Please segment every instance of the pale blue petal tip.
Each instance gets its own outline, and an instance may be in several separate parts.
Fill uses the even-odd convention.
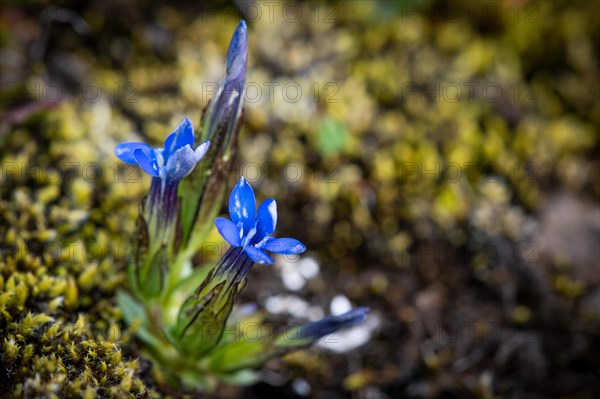
[[[306,248],[301,242],[295,239],[291,238],[269,238],[266,242],[263,248],[271,252],[282,254],[299,254],[305,252]]]

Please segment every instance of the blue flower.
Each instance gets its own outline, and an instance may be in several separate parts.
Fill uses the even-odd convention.
[[[275,238],[269,236],[274,232],[277,221],[277,209],[275,200],[271,198],[264,201],[256,212],[256,201],[252,187],[242,177],[232,192],[229,201],[229,212],[231,220],[224,218],[216,218],[215,224],[219,232],[230,245],[242,248],[247,256],[254,262],[262,264],[273,264],[273,259],[264,252],[266,251],[282,254],[298,254],[303,252],[307,249],[300,241],[290,238]]]
[[[193,150],[194,134],[192,123],[187,117],[182,120],[171,134],[165,139],[163,148],[152,148],[145,143],[135,142],[120,143],[115,148],[115,155],[124,162],[138,165],[147,173],[154,177],[158,177],[164,185],[172,185],[177,183],[192,172],[195,166],[204,156],[209,149],[210,143],[206,141]]]

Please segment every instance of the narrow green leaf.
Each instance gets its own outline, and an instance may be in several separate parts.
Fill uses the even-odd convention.
[[[164,279],[166,272],[168,269],[168,256],[166,248],[160,248],[154,255],[151,261],[140,269],[138,274],[139,290],[145,298],[156,298],[160,293],[164,283]]]
[[[226,344],[218,347],[208,355],[208,369],[217,373],[230,373],[242,369],[254,367],[259,365],[276,355],[270,349],[270,344],[267,339],[261,339],[257,340],[246,337],[239,337]]]
[[[233,373],[225,374],[218,375],[219,380],[224,383],[229,385],[244,386],[249,386],[257,382],[260,378],[260,374],[253,370],[248,369],[244,369]]]
[[[119,290],[117,293],[117,302],[119,306],[123,312],[123,316],[126,322],[130,323],[136,321],[146,322],[146,318],[145,311],[143,305],[138,302],[134,297],[125,291]]]

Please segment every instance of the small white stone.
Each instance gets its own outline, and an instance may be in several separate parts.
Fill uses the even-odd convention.
[[[332,315],[339,315],[347,312],[352,309],[352,304],[346,296],[342,295],[336,295],[332,300],[330,306],[330,311]]]
[[[296,296],[288,296],[289,301],[288,310],[289,314],[295,317],[300,318],[306,318],[309,309],[309,305],[307,302]]]
[[[309,383],[305,380],[300,378],[296,378],[292,383],[292,388],[295,393],[300,396],[306,397],[310,395],[311,391],[311,387]]]
[[[310,307],[307,315],[309,320],[312,321],[317,321],[325,317],[325,314],[323,308],[315,305]]]
[[[284,312],[285,310],[284,302],[282,297],[278,295],[274,296],[272,296],[266,299],[265,303],[265,307],[268,312],[275,314],[279,314]]]
[[[284,284],[288,290],[295,291],[301,290],[305,286],[306,281],[300,273],[290,265],[287,265],[291,267],[286,267],[281,269],[281,277]]]
[[[272,314],[289,314],[297,318],[306,319],[310,314],[312,309],[308,303],[299,297],[294,295],[275,295],[266,299],[265,304],[265,309]]]
[[[318,263],[314,259],[310,258],[303,258],[297,265],[298,270],[304,278],[308,280],[314,278],[319,274],[320,270]]]

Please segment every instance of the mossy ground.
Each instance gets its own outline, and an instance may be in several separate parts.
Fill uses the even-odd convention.
[[[331,356],[315,351],[302,352],[268,366],[284,375],[284,387],[274,388],[265,383],[244,391],[245,397],[295,397],[289,381],[300,375],[310,383],[314,397],[447,397],[594,396],[600,383],[599,368],[600,275],[597,247],[598,230],[600,101],[597,48],[600,37],[598,2],[501,2],[469,9],[444,2],[406,3],[356,1],[301,5],[302,18],[250,18],[248,90],[238,169],[232,171],[232,182],[243,172],[262,197],[276,196],[282,217],[278,235],[301,238],[321,265],[322,274],[300,293],[311,302],[323,304],[340,292],[357,304],[371,307],[384,321],[373,341],[349,356]],[[211,9],[161,4],[146,8],[134,3],[75,3],[69,9],[89,24],[86,35],[76,32],[71,25],[55,21],[44,44],[45,15],[58,11],[39,5],[4,7],[2,49],[14,51],[3,73],[2,97],[0,239],[2,254],[0,276],[0,383],[2,395],[18,397],[104,397],[180,395],[160,388],[137,348],[115,302],[115,292],[125,285],[124,268],[135,226],[137,203],[150,183],[138,170],[120,164],[111,153],[116,142],[138,139],[158,144],[183,115],[197,122],[213,86],[223,76],[224,52],[239,15],[233,6]],[[242,298],[259,302],[282,289],[271,269],[255,268]],[[240,391],[223,390],[219,395],[241,395]],[[50,82],[61,90],[56,102]],[[40,56],[30,48],[44,47]]]

